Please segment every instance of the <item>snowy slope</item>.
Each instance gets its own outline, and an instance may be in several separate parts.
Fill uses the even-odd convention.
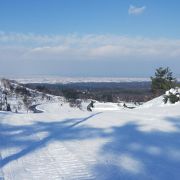
[[[180,173],[179,169],[180,165],[180,102],[173,105],[162,105],[162,98],[161,97],[148,102],[141,107],[134,109],[126,109],[111,103],[95,103],[95,107],[92,112],[83,111],[76,108],[70,108],[68,104],[63,104],[52,102],[43,104],[38,107],[45,112],[40,114],[17,114],[0,112],[0,155],[1,159],[0,168],[0,177],[6,180],[33,179],[62,179],[69,180],[73,179],[77,180],[81,179],[114,180],[118,179],[127,180],[131,179],[144,180],[148,179],[155,180],[159,179],[166,180],[172,179],[175,180],[180,180]]]
[[[45,94],[41,92],[28,88],[18,83],[18,82],[6,79],[0,79],[0,103],[3,102],[3,107],[2,109],[6,110],[5,96],[7,99],[7,103],[10,104],[11,109],[13,112],[17,111],[21,113],[26,112],[27,110],[27,108],[24,103],[24,99],[26,96],[26,99],[30,101],[29,106],[40,104],[48,102],[63,102],[64,100],[64,98],[63,97],[59,97],[48,94]]]
[[[160,96],[160,97],[155,98],[143,104],[141,107],[142,109],[142,107],[145,108],[155,107],[164,106],[163,97],[164,96]]]

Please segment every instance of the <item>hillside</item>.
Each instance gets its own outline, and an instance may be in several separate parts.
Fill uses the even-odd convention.
[[[102,103],[96,102],[92,112],[85,111],[86,103],[83,104],[82,110],[70,107],[68,103],[52,102],[45,102],[37,107],[45,112],[37,114],[27,113],[18,114],[5,112],[0,112],[0,157],[1,161],[0,166],[0,179],[10,180],[27,179],[64,179],[69,180],[73,179],[77,180],[82,179],[114,180],[119,179],[155,180],[160,179],[167,180],[171,179],[178,180],[180,176],[179,168],[180,164],[180,112],[179,110],[180,106],[179,102],[173,105],[169,104],[163,105],[161,96],[134,109],[128,109],[113,103]]]
[[[44,103],[47,102],[57,102],[58,100],[62,100],[62,98],[61,97],[51,96],[53,95],[43,93],[36,90],[31,89],[26,87],[22,84],[21,84],[16,81],[5,79],[0,79],[0,110],[7,110],[7,106],[9,105],[11,111],[14,112],[18,112],[22,113],[27,111],[31,106]]]

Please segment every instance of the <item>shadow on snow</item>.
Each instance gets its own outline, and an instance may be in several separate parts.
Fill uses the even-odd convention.
[[[68,119],[58,122],[46,122],[40,121],[31,125],[21,126],[16,126],[5,124],[0,125],[1,136],[0,137],[0,149],[15,147],[21,147],[20,151],[1,159],[0,168],[4,167],[5,165],[45,146],[53,141],[65,141],[89,139],[95,139],[98,137],[108,139],[108,143],[102,145],[99,151],[98,160],[96,165],[92,167],[92,171],[97,175],[98,179],[108,180],[111,179],[115,180],[118,179],[157,179],[171,179],[175,180],[180,178],[180,173],[179,169],[180,165],[180,131],[174,132],[163,132],[157,131],[143,132],[138,129],[139,126],[135,123],[126,124],[123,126],[111,128],[111,132],[106,129],[89,127],[84,125],[82,126],[77,126],[81,123],[99,114],[99,112],[88,117],[80,119]],[[169,121],[180,130],[180,117],[176,118],[168,118],[167,121]],[[42,132],[48,133],[45,137],[34,140],[31,136],[36,135]]]
[[[40,121],[32,125],[18,126],[14,126],[6,124],[0,124],[0,149],[15,147],[20,147],[21,149],[20,151],[14,154],[8,156],[4,158],[0,158],[0,168],[1,168],[12,161],[16,160],[28,154],[45,146],[52,141],[67,141],[75,139],[84,139],[91,136],[92,139],[97,133],[97,129],[85,127],[77,126],[81,123],[101,113],[95,113],[85,118],[75,119],[66,119],[62,121],[58,122],[46,122]],[[44,131],[48,135],[41,139],[42,138],[37,139],[39,133],[43,133]],[[31,137],[36,136],[35,140]]]
[[[145,132],[138,130],[139,126],[134,123],[130,123],[125,125],[121,127],[114,127],[110,135],[110,141],[107,143],[100,149],[99,154],[104,156],[99,163],[93,167],[93,171],[100,175],[99,179],[108,180],[110,179],[117,180],[121,179],[126,180],[135,180],[133,179],[141,180],[148,179],[155,180],[159,179],[166,180],[172,179],[175,180],[180,180],[180,169],[179,171],[180,163],[180,117],[176,118],[167,118],[166,120],[172,123],[178,130],[177,132],[165,132],[155,131]]]

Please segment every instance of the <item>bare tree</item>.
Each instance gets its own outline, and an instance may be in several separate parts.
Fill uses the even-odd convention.
[[[25,107],[27,111],[28,114],[29,108],[32,104],[32,102],[33,102],[31,98],[26,95],[24,95],[23,102]]]

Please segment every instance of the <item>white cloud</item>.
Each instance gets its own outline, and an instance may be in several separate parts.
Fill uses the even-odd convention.
[[[67,35],[45,35],[27,34],[5,33],[0,32],[0,59],[4,59],[11,60],[18,59],[27,61],[34,60],[81,60],[85,61],[86,60],[110,60],[115,59],[120,61],[123,59],[127,59],[131,61],[135,59],[141,59],[145,61],[152,59],[157,59],[161,60],[166,59],[180,59],[180,39],[156,38],[130,37],[126,36],[110,35],[108,34],[104,35],[100,35],[90,34],[81,36],[73,34]]]
[[[138,7],[131,5],[130,4],[128,11],[129,14],[132,15],[140,15],[141,14],[146,10],[146,6]]]

